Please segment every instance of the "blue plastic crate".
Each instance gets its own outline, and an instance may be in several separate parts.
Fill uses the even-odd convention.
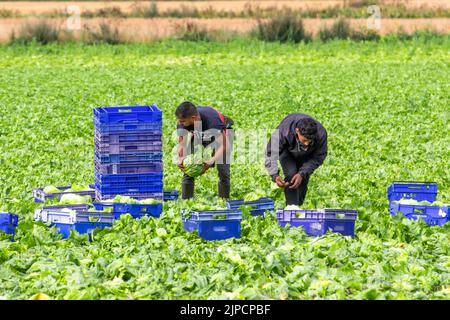
[[[123,134],[127,134],[144,133],[151,131],[156,131],[162,135],[162,126],[154,124],[143,124],[139,125],[121,125],[105,126],[107,125],[101,126],[94,126],[94,130],[97,135]]]
[[[38,221],[42,221],[46,223],[55,223],[72,224],[82,222],[94,222],[113,223],[114,219],[114,215],[110,213],[98,212],[92,212],[81,210],[72,210],[66,211],[62,209],[36,209],[34,218]]]
[[[120,215],[128,213],[134,218],[140,218],[146,215],[156,217],[160,217],[163,207],[163,203],[151,204],[138,204],[116,203],[94,203],[95,210],[102,210],[106,208],[111,208],[116,220],[120,217]]]
[[[138,184],[116,184],[118,185],[112,184],[108,185],[102,184],[96,184],[96,190],[102,193],[111,194],[137,193],[163,193],[163,184],[161,181],[160,183]]]
[[[191,232],[198,229],[198,235],[206,240],[222,240],[234,237],[235,238],[240,238],[242,214],[242,211],[238,210],[224,210],[202,211],[189,211],[182,208],[182,220],[185,231]],[[225,216],[225,219],[217,219],[221,216]]]
[[[94,229],[108,227],[112,226],[114,219],[114,215],[109,213],[79,211],[68,212],[60,210],[39,209],[35,211],[35,220],[41,221],[50,225],[56,226],[59,231],[63,236],[63,238],[67,238],[70,234],[70,230],[74,230],[80,233],[88,233],[91,239],[91,234]]]
[[[43,192],[44,188],[34,188],[33,191],[34,201],[37,202],[43,202],[49,199],[55,199],[55,198],[59,199],[65,194],[68,192],[50,193],[47,194]],[[76,194],[82,196],[91,196],[92,199],[95,199],[95,190],[91,190],[89,191],[78,191],[70,192],[68,193]],[[63,191],[71,188],[71,186],[61,186],[56,188],[59,188],[57,189],[64,190]],[[94,189],[96,187],[93,185],[89,185],[90,189]]]
[[[94,133],[94,142],[98,144],[107,144],[130,143],[143,143],[158,142],[162,141],[162,131],[158,130],[157,131],[153,130],[152,131],[132,132],[122,133],[104,134],[95,130]]]
[[[133,199],[140,200],[146,199],[150,198],[158,200],[163,200],[163,192],[143,192],[119,193],[106,193],[98,191],[96,191],[96,200],[98,201],[102,201],[114,199],[117,195],[126,196],[127,196]]]
[[[17,226],[18,224],[18,215],[12,213],[0,212],[0,225],[10,225]]]
[[[96,118],[94,121],[94,129],[98,132],[103,134],[116,133],[124,132],[122,133],[149,131],[162,131],[162,122],[160,121],[151,122],[129,121],[125,121],[115,124],[101,124]]]
[[[121,154],[133,152],[162,152],[162,141],[138,142],[126,142],[113,144],[103,143],[99,143],[95,140],[95,152],[101,154]]]
[[[230,238],[240,238],[241,228],[241,220],[225,220],[209,221],[205,221],[183,220],[184,230],[190,232],[197,230],[200,237],[206,240],[224,240]]]
[[[18,215],[10,213],[0,212],[0,231],[14,236],[15,234],[15,230],[18,224]]]
[[[154,146],[148,145],[139,149],[141,149],[142,150],[133,149],[133,150],[114,152],[116,153],[104,152],[100,152],[98,148],[96,146],[94,152],[97,159],[101,160],[105,157],[115,157],[128,155],[132,154],[143,155],[152,155],[156,153],[161,154],[162,154],[162,150],[163,150],[161,146]],[[130,160],[133,161],[146,161],[141,159],[136,159],[138,160]],[[157,162],[162,161],[162,158],[156,158],[159,161]],[[150,159],[154,159],[154,158],[150,158]]]
[[[125,121],[136,121],[147,122],[162,121],[162,111],[155,105],[150,106],[125,106],[93,108],[94,115],[94,119],[99,122],[103,124],[114,124],[119,123]]]
[[[111,189],[118,190],[116,189],[126,190],[133,189],[152,190],[157,190],[157,192],[163,192],[163,179],[156,179],[153,181],[146,181],[138,182],[132,181],[123,183],[117,182],[105,183],[101,183],[95,179],[95,183],[97,190],[102,191],[107,191]],[[145,191],[137,191],[140,192],[147,192]],[[154,192],[156,191],[149,191]],[[130,191],[125,191],[128,192]]]
[[[436,199],[438,191],[438,187],[437,183],[433,182],[418,182],[398,181],[394,181],[394,183],[389,186],[387,191],[389,202],[403,199],[413,199],[419,201],[425,201],[434,202]]]
[[[163,182],[163,173],[159,173],[137,174],[127,174],[123,175],[117,174],[107,175],[103,175],[96,173],[95,178],[96,183],[103,185],[113,184],[120,183],[118,184],[142,183],[147,184],[153,182]]]
[[[120,214],[127,213],[127,204],[125,203],[117,203],[107,202],[101,203],[103,202],[94,202],[93,205],[95,209],[95,210],[102,211],[109,208],[114,215],[116,219],[118,218],[116,214],[118,212],[120,217]]]
[[[8,225],[0,225],[0,232],[3,232],[7,234],[12,235],[14,236],[15,234],[16,226]]]
[[[95,161],[96,161],[102,164],[119,163],[146,162],[162,162],[162,152],[153,152],[151,153],[135,153],[115,155],[109,155],[99,154],[95,153]]]
[[[255,208],[249,210],[251,215],[254,216],[264,216],[266,211],[269,210],[274,210],[274,202],[272,199],[268,198],[261,198],[259,199],[254,201],[244,202],[244,200],[230,200],[226,202],[227,207],[230,209],[236,209],[243,205],[251,207],[255,207]]]
[[[265,218],[265,213],[269,210],[265,209],[250,209],[249,211],[251,216],[263,216],[261,217]]]
[[[117,164],[102,164],[95,160],[95,174],[106,175],[114,174],[125,175],[145,174],[152,173],[158,173],[163,172],[163,162],[137,162],[129,163],[121,164],[123,163]]]
[[[436,225],[441,226],[445,224],[449,219],[449,207],[418,205],[398,204],[390,203],[390,213],[393,217],[400,211],[406,218],[416,220],[422,218],[424,222],[431,226]]]
[[[323,236],[328,230],[339,233],[345,236],[354,236],[354,227],[357,216],[357,211],[353,210],[330,209],[312,210],[287,210],[279,209],[277,212],[277,217],[280,225],[284,227],[288,224],[294,227],[303,227],[306,233],[311,236]]]
[[[88,204],[72,204],[68,205],[54,205],[44,206],[43,209],[50,210],[54,210],[69,209],[79,211],[86,211],[93,207],[92,205]]]
[[[94,142],[97,144],[105,144],[130,143],[161,142],[163,133],[161,129],[145,130],[123,131],[112,132],[102,131],[95,129],[94,132]]]
[[[101,228],[110,227],[113,225],[109,223],[95,222],[82,222],[80,223],[70,224],[54,223],[53,225],[58,229],[59,233],[64,237],[61,238],[65,239],[69,237],[70,235],[70,230],[76,231],[81,234],[88,234],[90,240],[92,240],[92,232],[97,228]]]
[[[205,221],[211,220],[215,221],[219,220],[242,220],[242,211],[237,209],[227,210],[216,210],[198,211],[182,209],[182,214],[184,218],[192,220]],[[222,219],[223,215],[226,218]]]
[[[100,132],[106,133],[117,132],[145,131],[162,130],[162,121],[153,121],[145,122],[133,120],[127,121],[123,121],[119,123],[111,124],[99,123],[98,119],[94,119],[94,129]]]
[[[179,191],[175,190],[170,190],[172,191],[164,191],[163,197],[164,201],[170,201],[177,200],[179,197]]]

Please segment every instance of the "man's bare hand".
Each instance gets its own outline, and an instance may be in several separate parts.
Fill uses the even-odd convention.
[[[183,173],[184,171],[185,173],[185,168],[183,163],[184,159],[185,158],[179,158],[177,165]]]
[[[214,165],[215,161],[214,159],[210,159],[203,162],[203,170],[201,174],[201,175],[203,174],[210,168]]]
[[[290,182],[290,184],[291,184],[289,188],[292,189],[297,189],[301,184],[302,180],[302,176],[298,173],[294,175]]]
[[[290,184],[286,182],[279,176],[277,176],[275,180],[275,182],[279,188],[284,188],[288,186]]]

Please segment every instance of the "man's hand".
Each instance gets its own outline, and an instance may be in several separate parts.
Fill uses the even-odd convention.
[[[185,172],[185,168],[183,164],[184,158],[179,158],[177,166],[179,167],[182,172]]]
[[[275,182],[279,188],[284,188],[288,186],[290,184],[286,182],[279,176],[278,175],[275,179]]]
[[[203,174],[210,168],[214,165],[215,161],[214,159],[210,159],[203,162],[203,170],[201,174],[201,175]]]
[[[291,184],[289,188],[292,189],[297,189],[300,185],[302,182],[302,176],[298,173],[294,175],[291,180],[290,183]]]

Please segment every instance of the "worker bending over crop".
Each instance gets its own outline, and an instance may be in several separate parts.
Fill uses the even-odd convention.
[[[234,122],[229,118],[224,116],[218,111],[210,107],[196,106],[190,102],[186,101],[179,105],[175,111],[175,115],[177,119],[177,133],[179,138],[178,151],[178,166],[184,173],[182,184],[182,198],[187,199],[192,198],[194,194],[194,184],[196,175],[192,176],[187,174],[185,166],[183,162],[188,153],[190,147],[190,152],[194,152],[194,147],[201,144],[204,147],[212,147],[213,150],[211,158],[204,161],[200,175],[216,164],[219,178],[218,189],[219,196],[223,198],[229,198],[230,192],[230,157],[232,145],[232,136],[230,131]],[[187,142],[189,133],[191,133],[191,140]]]
[[[302,205],[304,201],[310,176],[323,162],[327,155],[327,132],[320,122],[305,114],[291,114],[284,118],[271,137],[266,148],[266,158],[265,165],[272,180],[279,187],[284,189],[286,205]],[[278,168],[278,161],[279,159],[285,177],[284,179],[280,176]]]

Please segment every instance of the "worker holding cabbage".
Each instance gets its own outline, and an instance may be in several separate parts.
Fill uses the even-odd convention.
[[[230,192],[230,157],[232,145],[232,137],[231,132],[233,121],[229,118],[224,116],[218,111],[210,107],[204,106],[196,106],[190,102],[186,101],[179,105],[175,111],[175,115],[177,119],[177,133],[179,138],[178,151],[178,166],[184,173],[182,184],[182,199],[191,199],[194,195],[195,178],[203,174],[210,168],[216,166],[219,178],[218,189],[219,196],[222,198],[229,198]],[[212,156],[205,158],[205,152],[203,152],[203,147],[212,149]]]

